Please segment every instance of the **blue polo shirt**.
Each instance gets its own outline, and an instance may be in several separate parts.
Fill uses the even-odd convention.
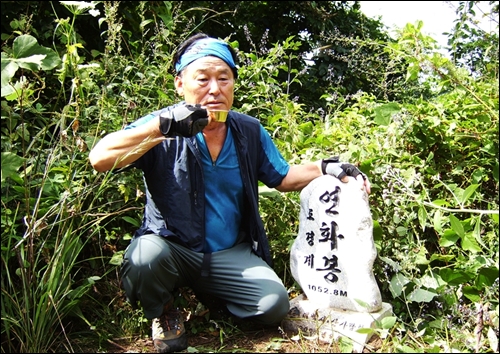
[[[243,206],[243,186],[237,157],[232,134],[230,129],[228,129],[226,138],[217,160],[213,162],[204,138],[201,132],[197,134],[196,138],[202,158],[203,169],[205,185],[205,209],[206,241],[204,252],[213,252],[226,249],[232,247],[235,243],[239,232]]]

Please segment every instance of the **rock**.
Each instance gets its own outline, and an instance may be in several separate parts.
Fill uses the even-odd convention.
[[[301,287],[307,298],[319,308],[329,308],[363,312],[375,312],[382,309],[381,295],[372,270],[377,253],[373,240],[373,222],[369,206],[367,193],[361,188],[361,182],[351,177],[347,184],[334,177],[327,174],[316,179],[303,189],[300,195],[301,203],[299,219],[299,233],[291,249],[291,271],[294,278]]]

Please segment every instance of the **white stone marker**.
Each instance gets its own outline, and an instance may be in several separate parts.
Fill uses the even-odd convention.
[[[285,329],[307,328],[320,330],[319,337],[324,340],[336,338],[335,334],[341,333],[358,342],[358,346],[353,350],[360,352],[369,336],[356,333],[358,328],[373,327],[373,321],[390,315],[392,311],[390,304],[382,303],[381,295],[372,270],[377,253],[373,240],[373,222],[369,206],[367,193],[361,188],[362,183],[351,177],[347,184],[332,176],[325,175],[315,179],[303,189],[300,196],[301,204],[299,219],[299,233],[291,249],[291,271],[294,278],[301,287],[305,295],[292,300],[290,313],[284,324]],[[292,322],[301,317],[302,323]],[[310,324],[314,320],[322,323]]]
[[[367,193],[360,187],[361,183],[350,176],[347,184],[332,176],[326,175],[314,180],[301,191],[301,206],[299,220],[299,233],[291,249],[291,271],[294,278],[300,285],[309,300],[321,306],[363,312],[374,312],[380,310],[382,305],[381,295],[372,271],[373,263],[377,254],[373,239],[373,223],[369,206]],[[363,301],[363,306],[357,300]]]

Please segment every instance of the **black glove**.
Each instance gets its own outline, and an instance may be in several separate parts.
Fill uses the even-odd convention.
[[[172,137],[178,135],[186,137],[192,137],[202,130],[208,124],[209,120],[206,108],[201,108],[200,104],[193,105],[187,104],[178,106],[171,110],[163,110],[160,114],[159,118],[160,122],[160,132],[166,137]]]
[[[351,164],[339,161],[339,157],[335,156],[327,159],[322,160],[321,168],[323,174],[328,174],[336,177],[341,180],[346,176],[351,176],[355,178],[361,174],[364,180],[367,178],[365,174],[360,171],[357,167]]]

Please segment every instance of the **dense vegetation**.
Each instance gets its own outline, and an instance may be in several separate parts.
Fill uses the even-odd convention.
[[[489,17],[496,30],[487,33],[474,24],[478,1],[459,2],[455,27],[450,30],[446,56],[433,39],[422,32],[422,21],[407,25],[392,39],[380,22],[365,18],[356,2],[151,1],[91,2],[61,2],[2,1],[1,149],[2,232],[2,327],[1,332],[2,352],[72,352],[76,338],[87,337],[103,343],[111,337],[148,334],[150,329],[140,310],[132,310],[123,298],[118,273],[121,256],[142,216],[143,197],[141,176],[136,170],[120,174],[95,172],[88,163],[88,150],[103,136],[149,112],[177,101],[170,58],[177,44],[197,30],[228,40],[238,51],[240,62],[235,109],[258,117],[272,135],[286,159],[294,163],[335,155],[358,164],[372,182],[371,204],[378,257],[373,268],[385,301],[393,305],[395,317],[374,329],[383,341],[382,352],[498,352],[499,320],[499,186],[498,3],[491,2]],[[270,239],[275,266],[293,296],[301,291],[289,272],[289,251],[298,230],[299,193],[284,194],[261,188],[261,210]]]

